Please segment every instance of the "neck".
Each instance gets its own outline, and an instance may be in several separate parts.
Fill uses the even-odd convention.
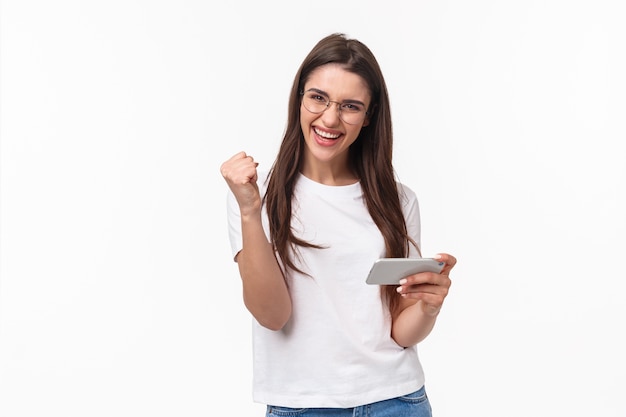
[[[334,167],[330,164],[326,164],[313,166],[304,165],[301,173],[308,178],[314,181],[325,185],[336,186],[350,185],[358,182],[359,178],[351,169],[344,165],[340,167]]]

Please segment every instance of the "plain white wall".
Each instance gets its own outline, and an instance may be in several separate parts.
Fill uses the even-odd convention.
[[[365,41],[378,58],[390,90],[396,138],[395,162],[399,177],[420,195],[425,255],[447,250],[459,257],[453,288],[434,332],[420,347],[431,401],[438,417],[467,415],[502,416],[625,416],[623,393],[626,374],[624,333],[625,167],[626,72],[624,10],[619,1],[395,1],[235,2],[119,0],[103,2],[13,0],[0,2],[0,263],[0,416],[210,416],[225,408],[233,416],[261,416],[265,407],[251,401],[250,318],[241,301],[238,271],[231,259],[225,221],[225,184],[218,172],[221,161],[244,149],[268,168],[274,158],[285,123],[289,87],[299,63],[318,39],[336,30]]]

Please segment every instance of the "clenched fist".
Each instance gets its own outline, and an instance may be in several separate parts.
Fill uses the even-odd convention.
[[[257,182],[257,169],[258,163],[250,156],[243,152],[239,152],[223,163],[220,169],[221,173],[235,197],[239,205],[242,216],[261,209],[261,198]]]

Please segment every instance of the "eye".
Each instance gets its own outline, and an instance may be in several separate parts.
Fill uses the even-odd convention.
[[[364,106],[361,105],[356,103],[342,103],[341,107],[342,111],[353,113],[358,113],[364,111]]]
[[[327,103],[328,99],[327,97],[318,93],[314,92],[309,92],[307,96],[308,99],[314,101],[318,103],[323,103],[323,104]]]

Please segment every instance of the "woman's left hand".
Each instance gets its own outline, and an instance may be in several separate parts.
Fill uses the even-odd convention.
[[[434,315],[438,314],[449,291],[451,285],[451,281],[449,277],[450,272],[456,263],[456,258],[449,254],[441,253],[434,256],[435,259],[445,263],[444,267],[440,273],[424,272],[412,275],[405,278],[400,281],[400,285],[397,289],[398,293],[404,298],[422,301],[422,308],[425,314]]]

